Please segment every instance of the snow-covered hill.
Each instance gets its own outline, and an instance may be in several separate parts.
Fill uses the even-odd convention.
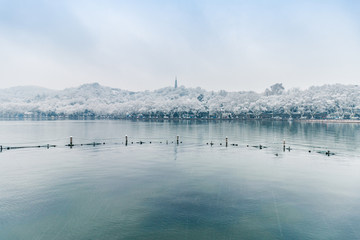
[[[78,118],[91,116],[98,117],[123,118],[127,117],[146,118],[250,118],[280,118],[285,119],[290,118],[360,118],[360,87],[356,85],[328,85],[312,87],[306,90],[292,89],[285,91],[281,84],[276,84],[272,86],[263,93],[247,92],[207,91],[200,88],[187,88],[182,86],[176,89],[168,87],[152,91],[134,92],[102,86],[97,83],[83,85],[77,88],[71,88],[58,91],[35,87],[20,87],[5,89],[0,89],[0,116],[5,117],[67,117]]]

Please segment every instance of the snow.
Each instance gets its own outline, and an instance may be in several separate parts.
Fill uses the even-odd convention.
[[[207,91],[200,88],[187,88],[183,86],[176,88],[167,87],[152,91],[133,92],[119,89],[102,86],[96,83],[82,85],[76,88],[70,88],[59,91],[30,86],[5,89],[0,89],[0,116],[5,117],[88,117],[106,117],[117,118],[132,117],[161,118],[165,117],[174,118],[182,117],[187,118],[286,118],[341,118],[360,118],[360,87],[356,85],[346,85],[338,84],[332,85],[314,86],[304,90],[295,89],[285,90],[281,84],[272,85],[263,93],[247,92]]]

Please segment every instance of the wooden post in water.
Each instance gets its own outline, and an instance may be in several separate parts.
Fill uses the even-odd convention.
[[[72,142],[73,138],[74,137],[70,136],[70,142],[69,146],[72,147],[73,145],[73,140]]]
[[[179,136],[177,136],[177,146],[179,143]]]
[[[1,153],[3,148],[2,145],[0,145],[0,151]]]
[[[285,143],[285,139],[283,139],[283,150],[285,153],[285,145],[286,147]]]
[[[226,147],[228,147],[228,138],[227,135],[225,141],[226,139]]]
[[[125,146],[129,145],[128,144],[128,137],[129,136],[125,135]]]

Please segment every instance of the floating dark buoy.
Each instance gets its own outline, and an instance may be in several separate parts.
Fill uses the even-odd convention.
[[[307,151],[310,153],[311,153],[311,150]]]
[[[278,153],[276,153],[275,156],[278,156]]]

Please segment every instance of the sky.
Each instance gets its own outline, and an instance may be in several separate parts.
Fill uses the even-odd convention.
[[[166,1],[162,0],[64,0],[60,1],[42,0],[0,0],[0,88],[27,85],[34,85],[54,89],[62,89],[88,83],[98,82],[102,85],[134,91],[151,90],[174,85],[174,78],[178,78],[178,84],[188,87],[199,87],[209,90],[248,91],[262,92],[271,85],[281,82],[286,89],[294,87],[304,89],[314,85],[341,83],[346,84],[358,84],[360,79],[360,1],[340,0],[303,0],[299,1],[287,0],[197,0]]]

